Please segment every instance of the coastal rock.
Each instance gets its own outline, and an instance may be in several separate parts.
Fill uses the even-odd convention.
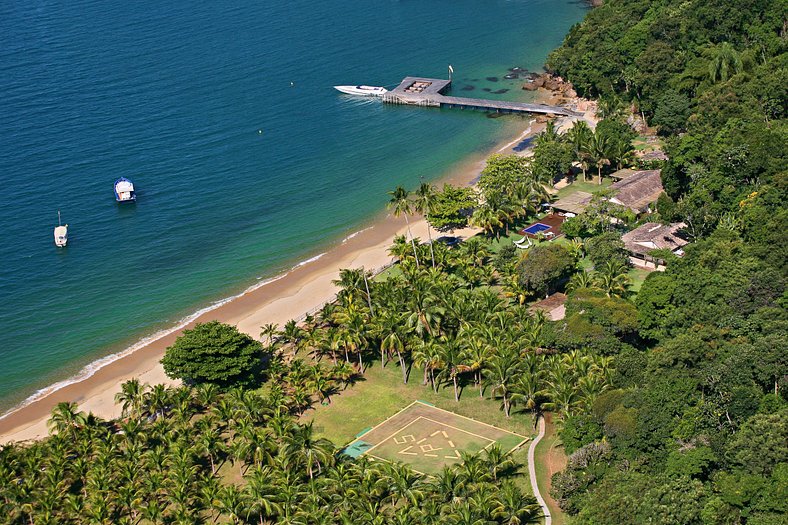
[[[577,95],[571,84],[565,81],[560,77],[552,75],[548,73],[543,73],[528,81],[522,86],[522,89],[530,91],[534,91],[540,88],[543,88],[554,93],[557,97],[573,98],[577,96]]]
[[[508,80],[517,79],[519,75],[516,73],[510,73],[506,75],[503,77]]]
[[[518,73],[526,71],[526,70],[518,66],[510,68],[509,67],[509,71],[514,73]]]

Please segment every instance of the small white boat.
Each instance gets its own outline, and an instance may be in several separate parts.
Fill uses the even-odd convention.
[[[356,86],[334,86],[334,88],[343,93],[352,95],[369,96],[383,96],[388,90],[382,87],[378,87],[362,85]]]
[[[54,241],[57,247],[66,247],[68,240],[68,224],[62,226],[60,211],[58,211],[58,226],[54,228]]]
[[[117,202],[132,202],[136,201],[136,195],[133,183],[128,179],[122,177],[114,182],[114,189],[115,197]]]

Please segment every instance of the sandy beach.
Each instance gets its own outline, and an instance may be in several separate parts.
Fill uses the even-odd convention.
[[[123,382],[135,377],[144,383],[173,385],[179,383],[166,376],[159,361],[166,350],[184,329],[193,327],[195,323],[216,320],[235,325],[242,331],[258,339],[261,325],[272,323],[282,326],[290,319],[299,319],[307,312],[315,311],[334,298],[337,290],[331,281],[338,277],[340,269],[364,267],[369,270],[379,270],[392,261],[388,251],[394,236],[406,233],[405,221],[382,213],[363,230],[333,247],[323,256],[296,267],[287,273],[220,306],[203,314],[184,327],[177,329],[122,357],[105,365],[89,377],[56,390],[6,414],[0,418],[0,443],[38,439],[47,435],[46,422],[54,405],[62,401],[77,402],[81,410],[90,412],[104,419],[119,417],[120,409],[114,402],[114,396]],[[488,152],[467,158],[454,167],[447,175],[435,183],[440,187],[444,182],[459,185],[470,185],[478,176],[489,154],[512,152],[512,147],[543,129],[544,125],[533,121],[529,124],[523,124],[515,139],[503,141]],[[422,217],[411,221],[411,229],[414,236],[426,241],[428,225]],[[455,231],[454,235],[464,238],[474,235],[479,230],[468,228]],[[565,129],[571,119],[563,118],[556,123],[559,127]],[[432,237],[436,238],[442,234],[433,230]]]

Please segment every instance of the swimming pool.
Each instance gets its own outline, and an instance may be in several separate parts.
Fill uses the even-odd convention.
[[[543,231],[550,229],[551,227],[545,224],[539,223],[535,223],[524,229],[523,232],[528,234],[535,235]]]

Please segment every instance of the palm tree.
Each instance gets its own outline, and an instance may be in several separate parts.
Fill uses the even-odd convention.
[[[260,525],[263,525],[264,521],[269,518],[273,518],[282,512],[281,506],[278,502],[278,494],[275,486],[272,482],[273,472],[270,467],[266,467],[258,468],[256,467],[247,473],[248,484],[246,487],[252,512],[257,514]]]
[[[147,385],[143,386],[137,378],[134,378],[125,382],[121,386],[121,391],[115,394],[115,403],[120,403],[122,408],[122,417],[126,417],[130,415],[133,417],[139,417],[143,403],[145,390]]]
[[[330,396],[336,392],[335,386],[332,380],[324,375],[320,372],[317,372],[312,378],[309,383],[310,386],[317,396],[320,402],[323,403],[330,404]]]
[[[591,143],[590,152],[591,157],[598,171],[598,184],[602,185],[602,170],[604,166],[610,164],[610,156],[609,152],[610,146],[610,141],[607,135],[599,131],[597,131],[593,136]]]
[[[224,514],[232,519],[233,523],[241,523],[249,514],[249,497],[247,492],[234,485],[225,485],[219,492],[217,499],[221,510]]]
[[[521,525],[531,523],[541,523],[542,509],[534,497],[524,495],[520,489],[509,480],[505,480],[501,485],[496,495],[497,504],[493,512],[494,516],[504,525]]]
[[[502,399],[502,407],[507,418],[510,417],[510,393],[513,381],[517,373],[517,361],[515,355],[509,352],[505,352],[490,358],[489,367],[484,371],[484,375],[486,382],[491,388],[491,398],[500,394]]]
[[[505,452],[497,442],[484,450],[484,455],[482,458],[493,480],[497,481],[499,472],[504,472],[508,469],[514,467],[515,465],[511,452]]]
[[[349,384],[353,382],[354,378],[356,377],[356,373],[355,369],[351,365],[346,362],[339,362],[341,363],[336,363],[331,372],[332,376],[343,384],[343,390],[346,389]]]
[[[607,261],[601,272],[596,272],[593,281],[595,286],[605,292],[608,297],[624,297],[628,292],[628,288],[631,281],[626,272],[626,267],[614,261]]]
[[[500,228],[503,227],[503,223],[497,210],[486,204],[484,204],[476,208],[471,217],[470,224],[482,228],[489,236],[495,234],[498,239],[500,238]]]
[[[593,132],[585,121],[581,120],[574,123],[573,127],[567,132],[567,137],[571,145],[576,159],[580,164],[583,175],[583,181],[587,181],[587,172],[592,157],[591,156],[593,136]]]
[[[634,149],[630,140],[617,140],[610,146],[611,161],[615,162],[618,170],[622,169],[624,164],[631,164],[634,159]]]
[[[78,429],[85,426],[87,422],[87,415],[83,412],[78,411],[78,404],[71,402],[59,402],[52,411],[51,417],[47,424],[51,431],[56,431],[59,435],[68,431],[74,438]]]
[[[545,386],[543,378],[543,374],[541,370],[535,370],[533,371],[524,371],[517,377],[516,381],[512,387],[511,403],[513,406],[520,405],[534,413],[534,425],[535,425],[541,412],[540,404],[544,397],[544,390]]]
[[[383,321],[383,328],[385,335],[380,343],[381,355],[381,365],[383,368],[384,353],[396,353],[398,358],[403,378],[403,383],[407,385],[407,368],[403,356],[405,350],[404,335],[401,331],[401,325],[399,320],[390,316],[386,316]]]
[[[483,370],[491,354],[490,347],[483,342],[480,338],[470,336],[467,340],[464,351],[464,358],[469,370],[474,373],[474,380],[479,388],[479,396],[483,398],[483,384],[481,378]]]
[[[436,201],[435,188],[430,184],[426,183],[422,183],[416,192],[415,207],[415,211],[423,214],[427,222],[427,228],[432,264],[432,268],[436,267],[433,245],[431,234],[431,226],[429,222],[429,215],[432,211]]]
[[[320,472],[321,466],[329,463],[333,457],[334,447],[332,443],[326,439],[322,438],[315,439],[313,435],[312,421],[305,425],[298,425],[291,436],[286,438],[286,453],[294,456],[300,458],[303,462],[310,480],[314,478],[314,466]]]
[[[594,286],[594,280],[592,276],[589,272],[584,271],[580,271],[571,277],[568,284],[566,288],[568,292],[573,292],[585,288],[589,288]]]
[[[463,362],[463,353],[459,343],[456,339],[449,339],[439,345],[440,359],[443,365],[443,368],[438,378],[448,378],[453,384],[455,401],[459,402],[458,378],[460,374],[469,371],[469,367]]]
[[[409,198],[411,194],[401,186],[399,186],[394,190],[387,193],[392,196],[388,204],[388,208],[392,210],[393,215],[397,217],[404,215],[406,222],[408,234],[411,242],[414,255],[416,262],[416,266],[419,267],[419,261],[415,242],[410,228],[408,216],[412,211],[412,203]]]
[[[743,69],[743,63],[740,55],[736,49],[728,42],[722,42],[711,51],[712,55],[712,59],[709,65],[709,78],[713,84],[719,81],[724,82],[734,75],[740,73]]]
[[[274,337],[278,334],[278,325],[274,323],[267,323],[261,327],[260,338],[268,337],[268,346],[271,347],[274,341]]]
[[[436,389],[434,371],[441,366],[439,347],[434,341],[427,341],[420,344],[413,354],[413,364],[423,369],[424,376],[423,385],[425,385],[429,382],[434,390]]]

